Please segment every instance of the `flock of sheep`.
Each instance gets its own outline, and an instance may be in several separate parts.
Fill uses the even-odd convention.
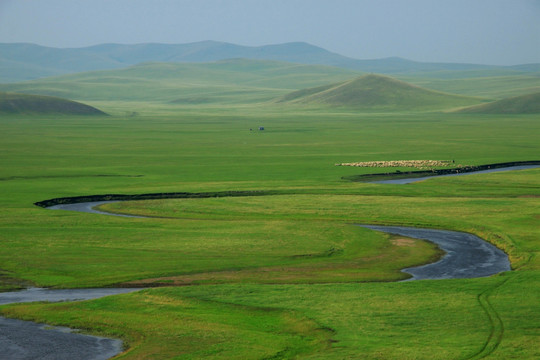
[[[334,164],[337,166],[343,166],[366,167],[379,167],[383,168],[388,167],[409,167],[421,169],[429,169],[437,167],[444,167],[455,166],[455,160],[398,160],[396,161],[376,161],[362,162],[346,163]]]

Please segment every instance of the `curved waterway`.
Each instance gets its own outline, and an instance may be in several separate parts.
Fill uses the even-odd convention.
[[[498,168],[482,170],[466,172],[438,175],[429,176],[412,178],[394,179],[375,181],[370,183],[383,184],[407,184],[425,180],[433,178],[455,176],[461,176],[478,174],[509,171],[516,170],[522,170],[536,168],[540,167],[540,165],[516,165],[518,166],[513,166]]]
[[[47,360],[79,359],[84,360],[104,360],[123,352],[123,345],[121,340],[106,338],[75,333],[73,329],[62,327],[54,327],[43,324],[0,317],[0,358],[14,360],[40,359]],[[96,299],[105,296],[133,292],[141,289],[118,289],[114,288],[98,289],[69,289],[59,290],[34,288],[20,291],[0,293],[0,305],[25,302],[46,301],[54,302]]]
[[[506,253],[482,239],[472,234],[454,231],[391,226],[359,225],[366,228],[387,233],[425,240],[435,243],[446,253],[439,261],[421,266],[402,269],[402,271],[413,276],[409,280],[428,280],[470,278],[484,277],[511,270],[510,262]]]
[[[132,215],[112,213],[98,210],[97,211],[96,207],[103,204],[118,202],[116,199],[112,201],[106,201],[84,202],[80,203],[64,204],[54,205],[46,208],[52,210],[66,210],[83,212],[90,213],[108,215],[118,216],[122,217],[141,218],[146,218],[148,217]]]

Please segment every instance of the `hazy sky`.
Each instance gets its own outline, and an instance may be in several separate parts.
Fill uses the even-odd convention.
[[[146,42],[179,43],[213,40],[253,46],[296,41],[304,41],[350,57],[368,59],[397,56],[419,61],[444,62],[462,62],[505,65],[540,62],[540,0],[0,0],[0,42],[26,42],[55,47],[81,47],[103,43],[142,43]]]

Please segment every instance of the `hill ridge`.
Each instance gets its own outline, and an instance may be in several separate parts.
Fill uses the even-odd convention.
[[[78,115],[108,115],[102,111],[89,105],[74,101],[58,97],[38,95],[4,92],[0,92],[0,113],[11,114],[55,114]]]
[[[377,74],[367,74],[347,81],[294,91],[276,100],[279,103],[306,104],[317,104],[333,106],[343,106],[363,108],[410,109],[456,107],[462,104],[471,104],[478,103],[478,99],[464,96],[451,94],[423,88],[388,76]]]
[[[472,106],[456,110],[454,112],[467,113],[501,114],[533,114],[540,113],[540,92],[535,92],[537,93],[528,94],[506,98],[491,102]]]
[[[181,104],[205,103],[212,102],[227,103],[268,102],[283,94],[300,88],[317,86],[328,83],[346,80],[360,73],[340,68],[320,65],[308,65],[266,60],[237,59],[205,63],[144,63],[121,69],[96,71],[65,75],[11,84],[0,84],[0,91],[46,95],[89,101],[156,101]]]

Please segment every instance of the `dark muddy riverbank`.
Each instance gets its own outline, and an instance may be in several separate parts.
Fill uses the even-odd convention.
[[[88,195],[73,197],[69,197],[55,198],[41,201],[34,203],[34,205],[45,208],[63,204],[70,204],[96,202],[118,201],[137,200],[169,199],[180,198],[202,198],[225,197],[261,196],[279,194],[281,194],[275,191],[223,191],[219,192],[206,192],[196,193],[184,192],[162,193],[135,194],[131,195],[121,194],[108,194]]]

